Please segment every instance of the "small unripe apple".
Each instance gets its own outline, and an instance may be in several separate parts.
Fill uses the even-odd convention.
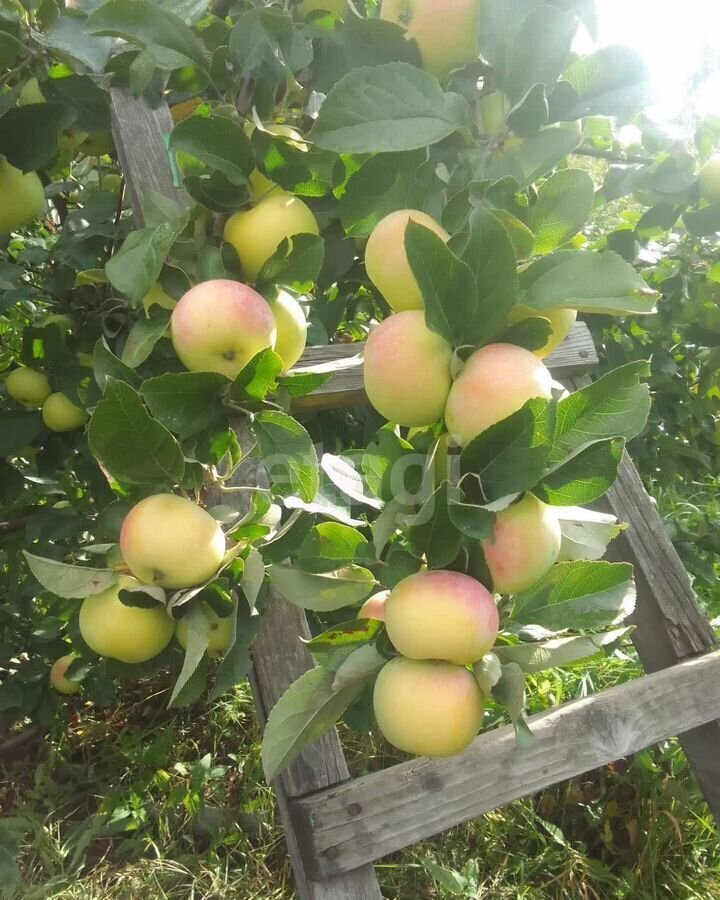
[[[302,0],[296,7],[296,12],[301,19],[305,19],[313,12],[318,11],[331,12],[343,19],[347,11],[347,4],[346,0]]]
[[[117,173],[112,172],[103,176],[102,181],[102,190],[113,193],[117,195],[119,194],[122,187],[122,177]]]
[[[461,68],[479,57],[478,35],[478,20],[479,0],[400,0],[383,0],[379,17],[405,27],[407,38],[417,41],[424,69],[435,75],[441,80],[446,78],[453,69]]]
[[[243,370],[255,355],[274,344],[276,337],[276,327],[271,307],[261,295],[245,284],[225,279],[219,279],[200,283],[186,292],[173,309],[171,320],[171,337],[176,353],[184,365],[191,371],[218,372],[233,380]]]
[[[169,644],[174,632],[174,623],[163,605],[159,605],[148,608],[127,606],[119,598],[120,590],[142,591],[143,585],[135,579],[128,576],[121,576],[116,584],[99,593],[85,598],[80,609],[79,624],[81,635],[89,647],[98,655],[132,664],[142,663],[156,656]],[[170,523],[166,523],[166,528],[170,528]]]
[[[398,583],[388,597],[385,612],[385,623],[388,636],[399,653],[411,659],[437,659],[461,665],[472,665],[493,648],[498,633],[499,619],[497,608],[492,595],[481,583],[469,576],[458,572],[436,570],[413,574]]]
[[[285,371],[290,370],[299,361],[306,347],[308,326],[302,306],[292,295],[283,290],[279,290],[271,305],[277,332],[275,351],[283,360]]]
[[[24,85],[18,97],[17,104],[20,107],[28,105],[38,104],[46,102],[45,98],[39,85],[37,77],[31,77]]]
[[[41,372],[25,367],[20,367],[9,373],[5,383],[9,396],[29,407],[40,408],[51,394],[52,390],[46,376]]]
[[[161,284],[157,281],[143,299],[143,306],[147,316],[149,316],[151,307],[158,304],[162,309],[173,310],[177,304],[177,300],[166,293]]]
[[[391,593],[388,589],[377,593],[368,598],[363,604],[357,614],[357,618],[364,619],[372,619],[384,621],[387,599]]]
[[[706,162],[699,172],[699,183],[700,193],[703,199],[712,204],[716,203],[720,203],[720,155],[716,155]]]
[[[536,350],[532,351],[537,358],[543,359],[552,353],[560,346],[573,330],[577,319],[577,311],[573,309],[560,308],[538,311],[518,303],[511,311],[508,320],[510,325],[529,318],[539,317],[549,319],[552,331],[544,346]]]
[[[76,149],[88,138],[88,133],[74,128],[66,128],[58,132],[58,137],[57,141],[58,151],[61,155],[66,155],[73,152]]]
[[[170,590],[197,586],[210,579],[217,571],[225,555],[225,537],[219,523],[202,508],[190,500],[171,494],[157,494],[146,498],[134,506],[126,517],[121,528],[120,543],[122,555],[132,573],[143,583],[157,585]]]
[[[478,102],[478,128],[485,137],[496,137],[503,131],[507,117],[512,105],[506,95],[499,91],[495,91],[481,96]]]
[[[299,234],[310,234],[319,235],[319,227],[314,215],[307,205],[301,200],[287,193],[273,193],[262,200],[253,208],[233,214],[227,221],[224,228],[224,239],[234,247],[240,259],[244,272],[249,280],[254,281],[267,260],[271,258],[283,240]]]
[[[89,418],[85,410],[77,406],[62,392],[57,392],[50,395],[45,401],[42,408],[42,415],[45,425],[51,430],[57,432],[66,432],[82,428]]]
[[[389,317],[371,331],[366,344],[364,356],[364,384],[369,401],[379,413],[390,421],[405,426],[421,426],[432,425],[441,419],[451,386],[452,349],[441,336],[426,327],[423,310],[408,310]]]
[[[444,241],[448,241],[450,236],[432,217],[421,211],[405,209],[396,211],[383,218],[374,228],[368,240],[365,255],[365,263],[368,276],[394,311],[398,312],[410,309],[424,309],[424,302],[420,288],[410,266],[405,249],[405,233],[410,220],[430,229]]]
[[[531,398],[552,399],[552,377],[542,362],[531,352],[516,345],[498,343],[485,346],[475,352],[468,360],[450,390],[444,418],[449,432],[458,445],[465,446],[474,438],[492,425],[515,413]]]
[[[374,687],[374,712],[381,734],[395,747],[411,754],[435,757],[445,757],[460,753],[470,745],[482,725],[484,713],[484,697],[474,676],[467,668],[443,661],[413,660],[398,656],[387,663],[380,671]]]
[[[493,580],[493,587],[500,594],[515,594],[529,588],[545,575],[558,560],[562,536],[559,521],[553,508],[543,503],[532,494],[527,492],[522,499],[496,514],[493,537],[481,542],[487,565]]]
[[[26,225],[44,214],[46,207],[44,189],[39,177],[35,172],[24,173],[10,164],[0,155],[0,196],[3,200],[0,204],[0,235],[8,234]]]
[[[114,144],[111,131],[105,131],[87,135],[80,144],[79,148],[81,152],[88,156],[104,156],[112,153],[114,149]]]
[[[68,654],[55,661],[50,670],[50,679],[51,685],[57,692],[68,695],[78,693],[81,689],[81,682],[72,680],[65,677],[65,673],[75,659],[75,654]]]
[[[232,638],[232,617],[221,617],[206,603],[202,603],[201,608],[208,625],[208,639],[207,652],[210,657],[221,657],[228,649]],[[186,619],[182,618],[177,622],[175,634],[179,644],[186,650],[188,641],[188,625]]]

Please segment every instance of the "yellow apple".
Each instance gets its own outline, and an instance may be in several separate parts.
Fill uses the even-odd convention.
[[[423,68],[442,80],[446,78],[452,70],[463,67],[479,57],[478,30],[479,0],[382,0],[380,18],[406,27],[406,38],[415,40],[419,47]]]
[[[235,213],[227,221],[224,228],[224,239],[234,247],[240,259],[244,272],[249,280],[254,281],[267,260],[271,258],[283,240],[299,234],[319,234],[319,227],[314,215],[305,203],[292,195],[284,193],[273,193],[263,199],[251,209]]]
[[[89,418],[85,410],[77,406],[62,392],[57,392],[50,395],[45,401],[42,408],[42,416],[46,426],[51,430],[57,432],[65,432],[82,428]]]
[[[716,203],[720,203],[720,155],[716,155],[706,162],[699,172],[699,183],[700,193],[703,199],[712,204]]]
[[[357,614],[357,618],[364,619],[372,619],[384,621],[387,599],[391,593],[388,589],[374,594],[365,601]]]
[[[201,609],[208,624],[208,640],[207,651],[209,656],[214,657],[222,656],[228,650],[232,636],[232,616],[221,617],[206,603],[202,603]],[[188,627],[186,619],[182,618],[177,622],[175,634],[179,644],[186,650],[188,641]]]
[[[9,396],[29,407],[41,408],[52,392],[50,385],[45,375],[41,372],[25,367],[20,367],[9,373],[5,383]]]
[[[121,528],[120,545],[122,555],[131,572],[143,583],[157,585],[169,589],[190,588],[206,582],[215,575],[225,555],[225,537],[219,523],[202,508],[190,500],[171,494],[157,494],[146,498],[134,506],[126,517]]]
[[[307,340],[307,321],[301,305],[294,297],[284,290],[279,290],[271,305],[277,332],[275,351],[283,360],[285,371],[290,370],[300,359],[305,349]]]
[[[468,747],[481,727],[484,714],[484,697],[474,676],[468,669],[448,662],[429,660],[411,660],[398,655],[384,666],[377,677],[374,690],[374,712],[381,734],[395,747],[411,754],[435,757],[445,757],[459,753]]]
[[[461,665],[472,665],[492,649],[498,633],[499,619],[497,608],[492,595],[481,583],[468,575],[451,571],[435,570],[413,574],[399,582],[390,593],[385,607],[385,624],[388,636],[399,653],[411,659],[437,659]]]
[[[82,604],[79,616],[80,633],[87,644],[98,655],[132,664],[142,663],[156,656],[169,644],[174,632],[174,623],[162,604],[149,608],[126,606],[119,598],[120,590],[142,591],[143,585],[135,579],[128,576],[121,576],[116,584],[97,594],[87,597]]]
[[[4,157],[0,156],[0,196],[3,200],[0,204],[0,235],[8,234],[21,228],[44,214],[46,206],[43,184],[35,172],[23,173],[8,163]]]
[[[423,310],[409,310],[391,315],[370,332],[364,351],[364,385],[370,403],[379,413],[390,421],[405,426],[425,426],[434,424],[441,419],[451,387],[452,348],[441,336],[426,327]]]
[[[171,318],[171,337],[176,353],[184,365],[191,371],[218,372],[233,380],[256,354],[274,344],[276,337],[276,327],[271,307],[261,295],[245,284],[225,279],[201,282],[184,294],[173,310]]]
[[[558,560],[562,536],[559,521],[554,510],[528,492],[522,499],[497,514],[492,537],[481,542],[487,565],[493,580],[493,587],[498,593],[507,594],[518,593],[529,588],[545,575]]]
[[[539,311],[518,303],[511,311],[508,320],[510,325],[529,318],[539,317],[549,319],[552,331],[545,345],[532,353],[539,358],[543,359],[555,351],[564,341],[572,331],[577,319],[577,310],[565,308],[557,308]]]
[[[449,433],[460,446],[465,446],[474,438],[492,425],[506,418],[517,411],[531,398],[552,399],[552,377],[542,362],[531,352],[516,345],[498,343],[485,346],[475,352],[467,361],[451,388],[445,411],[445,419]]]
[[[450,236],[432,217],[418,210],[405,209],[396,211],[383,218],[374,228],[368,240],[365,255],[365,263],[368,276],[395,312],[411,309],[424,309],[424,303],[420,288],[410,266],[405,249],[405,234],[409,220],[415,222],[431,230],[447,243]]]
[[[81,688],[81,682],[72,680],[65,677],[65,673],[75,658],[75,654],[68,654],[55,661],[50,670],[50,681],[52,686],[57,692],[68,695],[78,693]]]

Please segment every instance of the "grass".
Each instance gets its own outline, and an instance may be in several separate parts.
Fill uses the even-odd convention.
[[[223,701],[169,713],[159,683],[130,688],[116,707],[101,712],[71,700],[68,727],[55,733],[29,757],[6,766],[0,784],[2,814],[22,820],[24,831],[19,858],[25,885],[14,895],[29,900],[220,900],[290,900],[295,894],[270,791],[261,783],[258,730],[253,720],[251,699],[245,685]],[[720,851],[711,816],[702,803],[677,743],[668,743],[494,812],[383,861],[377,868],[384,896],[396,900],[451,897],[514,900],[695,898],[702,900],[720,899]],[[634,659],[605,657],[589,671],[583,667],[538,676],[531,686],[531,708],[539,708],[606,687],[640,673]],[[395,758],[369,735],[345,734],[350,766],[357,772],[389,765]]]

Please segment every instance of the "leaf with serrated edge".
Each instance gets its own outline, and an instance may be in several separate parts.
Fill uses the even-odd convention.
[[[33,574],[43,587],[57,596],[69,599],[83,599],[88,596],[99,593],[117,582],[118,574],[113,570],[71,565],[37,556],[24,551],[23,552]]]
[[[208,645],[209,629],[208,621],[199,602],[190,608],[185,617],[188,628],[187,646],[182,669],[174,686],[168,706],[172,708],[174,702],[186,684],[197,668],[206,651]]]
[[[257,549],[251,548],[245,562],[242,576],[240,581],[240,585],[247,600],[251,611],[254,611],[258,596],[265,577],[265,567],[262,556]]]
[[[565,666],[592,657],[608,646],[616,643],[631,632],[632,627],[624,627],[597,635],[587,635],[552,639],[545,641],[506,646],[496,648],[497,657],[504,663],[516,662],[528,674],[538,673],[547,669]]]
[[[319,611],[330,611],[358,604],[367,597],[376,584],[373,574],[367,569],[357,566],[349,566],[331,573],[321,575],[306,573],[290,566],[276,564],[268,567],[267,571],[271,584],[287,601],[301,608]]]

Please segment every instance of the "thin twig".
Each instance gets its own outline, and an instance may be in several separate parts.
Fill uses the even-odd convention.
[[[613,152],[598,149],[584,145],[572,151],[571,155],[576,155],[589,157],[621,163],[650,165],[655,161],[651,158],[632,154],[623,156]]]

